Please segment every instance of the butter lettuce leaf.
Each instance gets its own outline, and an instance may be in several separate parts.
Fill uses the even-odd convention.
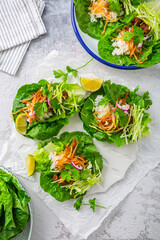
[[[87,34],[93,38],[97,39],[101,39],[103,36],[102,34],[105,24],[106,21],[101,18],[99,18],[95,21],[92,22],[90,17],[88,8],[91,4],[91,0],[74,0],[75,6],[76,18],[79,26],[82,31]],[[109,22],[106,29],[105,34],[108,34],[108,31],[111,31],[117,29],[122,25],[129,23],[130,19],[131,17],[132,19],[132,12],[134,11],[133,6],[137,6],[141,0],[137,0],[135,4],[134,5],[135,0],[133,1],[127,0],[123,0],[124,7],[125,11],[124,16],[117,22]],[[114,11],[120,14],[122,7],[121,1],[117,0],[110,0],[110,10]]]
[[[52,114],[44,118],[43,117],[44,113],[48,111],[47,103],[44,102],[36,103],[34,109],[39,118],[31,123],[27,122],[27,131],[25,136],[29,138],[41,140],[45,140],[57,135],[62,128],[69,123],[68,117],[73,117],[79,109],[83,104],[86,91],[81,87],[77,84],[65,83],[51,83],[52,95],[48,88],[48,81],[43,79],[36,83],[31,84],[27,84],[21,87],[18,91],[13,103],[12,113],[14,113],[22,108],[27,106],[21,102],[21,100],[28,99],[41,88],[43,93],[50,99],[52,108]],[[14,121],[16,121],[16,117],[22,112],[13,115]],[[66,94],[66,98],[64,100],[63,96],[64,92]],[[53,94],[56,98],[51,98]],[[59,107],[57,109],[57,103]]]
[[[85,186],[91,187],[94,184],[99,181],[99,175],[103,168],[103,164],[102,157],[98,151],[92,140],[90,136],[83,132],[75,131],[77,132],[65,132],[61,134],[59,138],[54,137],[51,142],[48,143],[43,147],[34,152],[34,156],[36,163],[36,171],[41,172],[40,177],[40,184],[43,190],[47,192],[57,200],[62,202],[70,199],[79,195],[84,194],[87,189],[85,190]],[[49,159],[49,154],[56,152],[62,152],[67,144],[71,144],[75,136],[77,142],[79,142],[76,152],[77,156],[83,155],[86,160],[91,164],[92,168],[87,170],[82,173],[82,178],[83,179],[79,180],[80,174],[71,164],[71,169],[69,170],[70,166],[66,167],[68,169],[68,173],[66,170],[62,171],[63,178],[69,179],[71,178],[70,173],[79,187],[79,183],[82,189],[82,193],[78,194],[75,189],[71,190],[69,185],[62,185],[57,182],[53,182],[53,176],[55,173],[54,169],[50,170],[52,162]],[[86,179],[87,177],[91,179]],[[92,174],[91,172],[92,169]]]
[[[81,110],[80,117],[83,122],[83,126],[86,131],[94,138],[100,141],[106,141],[109,143],[115,143],[119,147],[129,142],[134,142],[138,141],[142,137],[149,136],[149,129],[148,125],[151,120],[150,115],[145,111],[152,105],[152,101],[150,100],[149,93],[145,92],[141,97],[137,92],[139,88],[138,86],[132,91],[125,86],[113,83],[109,80],[104,82],[100,90],[91,94],[86,100]],[[106,131],[99,129],[96,119],[94,116],[94,111],[95,107],[94,104],[95,100],[98,95],[102,95],[103,99],[100,101],[99,105],[103,103],[104,105],[108,103],[112,104],[114,107],[116,104],[116,100],[124,98],[127,92],[129,92],[127,99],[127,104],[130,104],[132,106],[130,116],[132,119],[131,123],[126,120],[128,119],[122,110],[118,109],[115,112],[116,120],[120,125],[122,129],[119,133],[115,131],[108,133]]]
[[[117,31],[116,30],[112,32],[111,31],[110,35],[106,35],[99,41],[98,46],[98,51],[100,56],[105,60],[109,62],[117,65],[126,66],[148,67],[149,67],[159,62],[160,62],[160,40],[156,41],[156,42],[152,40],[150,41],[145,41],[143,45],[143,52],[140,57],[139,60],[142,61],[146,60],[145,62],[141,64],[137,62],[133,55],[130,59],[129,55],[112,55],[112,51],[116,48],[112,46],[113,42],[113,40],[112,39],[117,37],[118,35]]]

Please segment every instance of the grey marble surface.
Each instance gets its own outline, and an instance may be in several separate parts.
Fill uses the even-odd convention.
[[[80,53],[85,56],[87,54],[77,40],[71,27],[70,14],[70,0],[45,0],[46,6],[43,17],[48,32],[47,34],[32,42],[32,43],[16,77],[10,76],[4,73],[0,72],[0,124],[0,144],[9,138],[11,134],[8,121],[9,115],[11,111],[12,102],[17,90],[25,81],[25,77],[30,68],[41,63],[42,59],[51,51],[55,49],[61,52],[72,52],[77,53],[77,59]],[[106,240],[111,239],[115,240],[136,239],[147,239],[160,240],[160,165],[144,177],[144,178],[128,196],[110,215],[103,223],[100,228],[89,236],[88,240]],[[75,240],[61,222],[56,218],[30,188],[30,182],[23,179],[23,180],[28,187],[32,198],[34,210],[34,223],[32,236],[32,240]],[[118,71],[122,78],[126,74],[128,74],[130,78],[138,77],[138,73],[122,71]],[[153,67],[150,71],[152,72],[153,76],[160,80],[159,75],[160,71]],[[106,67],[106,71],[112,71],[113,75],[116,70]]]

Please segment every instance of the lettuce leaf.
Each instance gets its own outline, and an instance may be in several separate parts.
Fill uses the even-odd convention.
[[[15,236],[22,231],[23,231],[29,219],[28,204],[28,202],[31,200],[21,188],[17,180],[9,174],[0,169],[0,240],[7,240]]]
[[[57,200],[62,202],[70,199],[74,197],[79,195],[84,194],[87,189],[83,187],[86,186],[90,187],[94,184],[99,181],[100,171],[102,171],[103,165],[102,157],[98,151],[92,140],[90,136],[82,132],[77,131],[75,132],[65,132],[60,135],[59,139],[54,137],[51,142],[46,145],[35,152],[34,151],[34,156],[36,163],[36,171],[41,171],[40,180],[40,184],[43,190],[47,192]],[[78,180],[74,183],[80,185],[81,183],[82,192],[78,194],[75,190],[70,189],[70,186],[67,185],[63,186],[57,182],[54,182],[52,178],[56,171],[50,169],[52,163],[49,159],[49,154],[54,152],[59,152],[63,151],[65,146],[73,141],[74,137],[76,137],[76,141],[79,142],[78,148],[77,148],[76,152],[78,156],[83,155],[85,159],[89,161],[92,165],[92,174],[87,172],[83,173],[83,178],[86,178],[86,175],[90,176],[90,181],[87,179],[83,179],[79,182],[78,177],[79,179],[80,174],[77,175],[77,172],[72,171],[74,174],[74,178]]]
[[[75,6],[76,18],[79,26],[82,31],[87,34],[93,38],[100,40],[103,36],[101,33],[103,32],[104,26],[106,21],[100,18],[95,22],[96,21],[92,22],[91,21],[88,8],[90,6],[91,0],[75,0]],[[124,18],[122,18],[117,22],[109,22],[107,26],[107,28],[105,34],[108,34],[108,30],[109,32],[119,28],[121,25],[128,24],[132,15],[132,11],[130,11],[131,7],[130,8],[126,8],[128,7],[128,2],[132,5],[130,0],[126,0],[125,0],[126,4],[125,7],[127,10],[126,15],[125,13]],[[111,8],[115,10],[119,13],[120,11],[120,1],[118,0],[110,0],[111,6]],[[139,1],[141,0],[136,0]],[[133,0],[132,3],[134,2]],[[116,1],[116,6],[115,4]]]
[[[149,136],[149,131],[148,124],[151,120],[148,113],[144,112],[153,104],[149,97],[149,93],[145,92],[141,97],[137,92],[140,87],[137,87],[132,91],[125,86],[113,83],[109,80],[104,82],[102,88],[96,92],[92,93],[86,100],[81,110],[80,117],[83,122],[83,126],[86,131],[94,138],[100,141],[106,141],[109,143],[115,143],[119,147],[125,143],[138,141],[140,137]],[[132,113],[131,117],[133,118],[133,124],[128,123],[126,116],[121,110],[115,110],[116,119],[120,124],[123,130],[120,132],[113,132],[108,133],[102,130],[97,130],[98,125],[96,120],[93,114],[95,106],[94,105],[95,100],[98,95],[103,95],[103,99],[100,101],[99,105],[103,105],[109,102],[115,107],[117,98],[123,99],[128,91],[129,93],[127,99],[127,103],[135,107],[132,108]],[[139,131],[136,130],[139,129]],[[125,134],[122,133],[125,132]]]
[[[56,98],[51,99],[51,105],[53,105],[53,115],[45,119],[40,119],[33,122],[32,124],[28,123],[27,128],[27,132],[25,136],[33,139],[35,138],[39,140],[45,140],[57,135],[62,128],[69,123],[68,117],[72,117],[77,112],[84,101],[84,96],[86,91],[81,88],[78,84],[64,83],[51,83],[51,87]],[[48,89],[48,81],[43,79],[38,82],[40,83],[27,84],[21,87],[18,91],[13,103],[13,107],[12,112],[16,112],[17,111],[25,106],[20,100],[31,98],[32,94],[36,92],[42,87],[43,94],[47,95],[48,97],[52,97]],[[40,118],[44,114],[46,106],[46,102],[44,106],[39,106],[35,107],[35,109]],[[68,96],[64,102],[62,98],[63,91],[67,92]],[[56,108],[53,100],[57,101],[60,107],[61,108]],[[19,113],[14,115],[14,122]]]
[[[153,37],[151,38],[155,41],[156,41],[160,39],[160,2],[157,0],[153,0],[150,2],[145,2],[139,5],[137,9],[136,10],[137,17],[141,19],[148,25],[149,25],[151,30],[150,33]]]
[[[156,41],[145,41],[143,47],[143,52],[140,57],[139,60],[143,61],[145,58],[146,60],[144,63],[140,64],[135,60],[134,56],[130,58],[129,55],[117,55],[113,56],[112,53],[114,49],[113,45],[112,47],[113,42],[112,39],[117,37],[118,33],[116,29],[114,32],[113,30],[110,34],[106,35],[99,41],[98,46],[99,55],[105,60],[111,63],[123,66],[130,66],[145,67],[149,67],[159,62],[160,62],[160,40],[155,42]]]

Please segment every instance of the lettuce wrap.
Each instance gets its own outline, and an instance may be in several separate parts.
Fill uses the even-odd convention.
[[[7,240],[14,237],[19,233],[23,231],[29,219],[29,216],[28,203],[30,199],[26,194],[24,190],[22,190],[16,178],[0,169],[0,240]]]
[[[146,112],[152,103],[149,97],[149,93],[145,92],[142,96],[137,95],[138,87],[136,87],[134,91],[129,90],[126,86],[120,85],[115,84],[108,80],[103,83],[101,89],[91,94],[85,101],[84,105],[81,110],[80,115],[82,121],[84,129],[94,138],[100,141],[106,141],[109,143],[115,143],[119,147],[123,145],[124,143],[128,144],[130,142],[136,142],[142,137],[149,136],[149,130],[148,123],[151,121],[150,114]]]
[[[79,26],[82,31],[87,34],[93,38],[97,39],[101,39],[102,37],[106,32],[107,35],[108,30],[112,29],[116,29],[123,24],[127,24],[130,20],[132,16],[132,12],[134,11],[134,7],[137,7],[141,1],[142,0],[107,0],[109,1],[103,0],[98,0],[94,1],[90,0],[74,0],[75,6],[76,18]]]
[[[17,127],[17,122],[21,116],[26,118],[26,129],[23,135],[30,138],[34,139],[45,140],[53,136],[57,135],[64,125],[69,123],[68,117],[74,116],[77,111],[84,101],[85,90],[84,90],[77,84],[73,84],[64,82],[56,83],[50,83],[45,80],[41,80],[37,83],[27,84],[21,87],[18,91],[13,103],[12,116]]]
[[[155,64],[160,62],[160,2],[156,1],[140,4],[134,13],[132,19],[129,24],[127,24],[120,26],[116,29],[108,31],[106,35],[99,41],[98,46],[99,55],[105,60],[111,63],[123,66],[149,67]]]
[[[101,170],[102,172],[103,164],[102,157],[93,143],[91,137],[85,133],[77,131],[75,132],[65,132],[58,138],[53,137],[51,142],[40,142],[38,146],[38,150],[33,153],[33,156],[35,160],[35,172],[40,172],[40,185],[44,191],[49,193],[53,197],[57,200],[61,202],[84,195],[88,189],[98,182],[102,182]]]

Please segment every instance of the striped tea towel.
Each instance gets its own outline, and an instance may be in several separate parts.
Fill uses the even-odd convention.
[[[24,43],[8,49],[4,51],[0,52],[0,70],[10,74],[15,75],[19,67],[28,48],[30,44],[30,41],[24,41],[24,37],[23,39]],[[1,0],[3,1],[7,1],[11,2],[15,1],[19,2],[20,1],[24,3],[25,3],[25,7],[28,3],[28,7],[31,10],[28,16],[31,16],[28,18],[30,18],[32,22],[32,26],[34,30],[34,34],[36,31],[37,37],[42,34],[47,32],[41,18],[45,5],[45,4],[43,0]],[[21,31],[20,36],[26,37],[26,39],[30,36],[31,32],[32,31],[29,31],[27,36],[25,35],[23,36]],[[20,37],[16,41],[20,41]],[[12,38],[13,39],[12,43],[16,40]],[[16,12],[16,17],[18,14],[18,12]],[[29,7],[32,6],[32,9],[30,8]],[[1,8],[1,3],[0,6]]]
[[[1,0],[0,3],[0,51],[8,49],[26,42],[38,37],[46,32],[45,28],[43,23],[36,5],[35,0]]]

